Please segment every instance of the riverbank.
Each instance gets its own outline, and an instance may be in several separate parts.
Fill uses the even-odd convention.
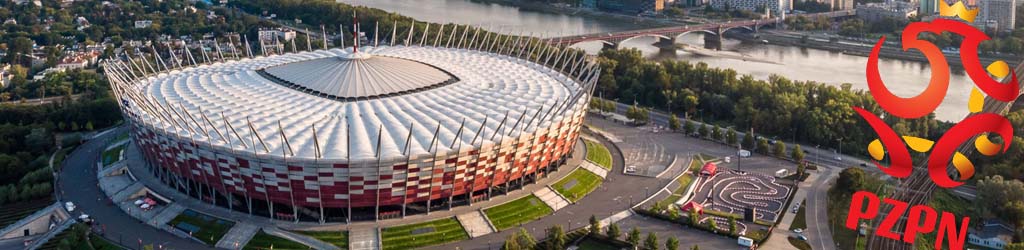
[[[589,10],[565,5],[512,0],[468,0],[471,2],[496,4],[520,8],[526,11],[584,17],[601,19],[611,21],[628,21],[641,26],[641,28],[654,28],[670,26],[698,24],[699,23],[672,19],[635,16],[617,13]]]
[[[757,37],[745,34],[739,35],[727,35],[728,38],[743,40],[749,42],[762,42],[767,41],[771,44],[785,46],[790,46],[815,49],[838,52],[845,54],[867,57],[870,55],[873,45],[843,41],[843,40],[836,41],[824,40],[820,38],[810,38],[804,39],[803,35],[799,35],[786,32],[769,30],[758,33]],[[923,55],[916,50],[905,51],[900,47],[887,44],[881,48],[880,57],[885,58],[921,62],[929,62]],[[995,56],[987,55],[980,58],[982,65],[988,65],[998,60],[1002,60],[1011,65],[1017,65],[1021,59],[1007,56]],[[950,66],[960,68],[964,67],[958,54],[946,54],[947,60]]]

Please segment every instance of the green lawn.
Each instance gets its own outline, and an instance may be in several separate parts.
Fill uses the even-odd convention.
[[[454,217],[450,218],[442,219],[420,223],[391,227],[382,229],[381,233],[383,249],[411,249],[421,247],[446,243],[468,239],[469,237],[467,233],[456,219]]]
[[[235,222],[224,220],[200,213],[190,209],[187,209],[169,222],[168,224],[178,229],[190,234],[194,237],[210,245],[215,245],[224,235],[230,228],[234,226]]]
[[[118,162],[121,152],[126,148],[127,144],[123,144],[121,145],[104,151],[101,156],[102,158],[103,166],[106,167],[114,163]]]
[[[696,155],[700,157],[702,161],[707,162],[717,160],[718,158],[709,154],[703,153],[699,153]]]
[[[608,148],[601,144],[600,143],[588,140],[584,140],[587,148],[587,155],[586,159],[593,162],[597,165],[609,170],[613,169],[612,168],[612,157]]]
[[[76,147],[74,146],[70,146],[72,147],[67,147],[60,149],[62,150],[57,151],[54,157],[53,168],[54,166],[55,170],[60,170],[62,167],[62,163],[69,153],[73,151]]]
[[[949,212],[961,218],[966,216],[975,218],[980,217],[974,210],[971,205],[971,202],[955,195],[944,189],[936,189],[933,193],[928,205],[938,211],[942,211]],[[922,234],[917,237],[918,243],[915,245],[928,246],[933,246],[936,238],[936,232],[930,232],[932,233]],[[977,222],[972,220],[969,225],[976,225]]]
[[[614,245],[588,237],[582,241],[577,245],[579,250],[619,250],[620,248]]]
[[[0,206],[0,228],[3,228],[18,221],[19,220],[30,215],[35,212],[52,204],[53,204],[53,199],[48,198],[7,204]]]
[[[340,248],[341,249],[348,249],[348,231],[293,231],[293,232],[309,236],[321,241],[331,244]]]
[[[787,239],[790,243],[792,245],[796,248],[800,250],[810,250],[812,249],[810,245],[805,241],[792,237],[787,237]]]
[[[56,250],[61,244],[60,242],[65,239],[67,239],[71,237],[73,230],[69,228],[59,233],[38,248],[40,250]],[[70,250],[90,250],[89,246],[84,244],[78,244]]]
[[[675,190],[673,192],[670,196],[658,202],[658,203],[662,204],[667,207],[669,205],[677,201],[682,198],[682,194],[689,186],[693,179],[693,175],[685,174],[676,179],[680,186]]]
[[[597,188],[603,181],[598,175],[582,168],[578,168],[568,175],[552,185],[557,192],[571,201],[576,202]]]
[[[529,222],[553,212],[553,210],[537,197],[533,195],[528,196],[497,206],[485,209],[485,215],[489,218],[492,223],[498,230],[502,230],[517,226],[523,223]]]
[[[266,233],[261,230],[255,235],[250,240],[242,249],[251,250],[275,249],[290,250],[294,250],[311,249],[311,248],[300,243],[299,243],[272,235]]]
[[[806,221],[806,206],[805,202],[800,205],[797,213],[796,213],[795,217],[790,226],[790,230],[798,228],[802,229],[806,229],[807,228]],[[789,213],[789,210],[784,211]]]
[[[97,235],[94,234],[89,236],[89,241],[92,246],[94,250],[119,250],[124,248],[119,247],[113,243]]]
[[[699,159],[700,158],[694,157],[691,161],[689,165],[689,170],[695,174],[699,174],[695,172],[699,171],[703,166],[703,162]]]

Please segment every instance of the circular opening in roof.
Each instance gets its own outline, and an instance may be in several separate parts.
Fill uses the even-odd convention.
[[[272,66],[259,70],[260,74],[269,79],[280,84],[308,93],[333,99],[344,100],[370,99],[404,94],[429,89],[459,81],[455,76],[434,66],[411,60],[360,52],[362,53],[348,53],[334,57],[325,57]]]

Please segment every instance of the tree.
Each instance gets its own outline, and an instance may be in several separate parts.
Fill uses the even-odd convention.
[[[700,214],[695,210],[697,209],[692,209],[689,211],[690,225],[694,226],[698,226],[700,221]]]
[[[600,221],[593,215],[592,215],[589,220],[590,224],[589,230],[591,235],[596,235],[600,234],[600,230],[601,226]]]
[[[547,230],[546,243],[544,249],[551,250],[560,250],[565,249],[565,245],[567,244],[567,239],[566,235],[564,231],[560,225],[555,225]]]
[[[1024,250],[1024,242],[1019,242],[1017,243],[1013,243],[1009,244],[1004,247],[1004,250]]]
[[[648,250],[658,250],[659,246],[657,236],[654,232],[649,232],[646,237],[645,241],[644,242],[644,248]]]
[[[665,245],[665,249],[668,250],[678,250],[679,244],[679,240],[674,237],[670,237],[666,240]]]
[[[779,141],[777,142],[776,142],[773,148],[773,155],[776,157],[781,158],[785,156],[786,146],[784,142]]]
[[[728,221],[729,225],[730,234],[733,235],[735,235],[739,233],[738,229],[738,225],[735,217],[730,216]]]
[[[641,238],[641,234],[639,230],[635,227],[633,227],[630,232],[628,236],[626,241],[630,243],[633,246],[639,246],[640,244]]]
[[[708,228],[713,231],[717,232],[718,230],[718,226],[716,220],[712,219],[710,219],[708,224]]]
[[[706,123],[702,123],[700,127],[699,132],[700,136],[704,138],[710,138],[710,131]]]
[[[25,144],[28,148],[34,152],[41,152],[45,151],[49,149],[53,142],[50,135],[45,128],[36,128],[31,130],[31,133],[25,136]]]
[[[806,164],[802,162],[799,162],[797,165],[797,176],[800,177],[798,180],[802,179],[802,178],[806,172]]]
[[[839,191],[841,195],[849,195],[857,191],[863,190],[866,185],[865,183],[866,177],[865,178],[866,173],[860,168],[846,168],[840,173],[836,183],[835,190]],[[983,194],[980,183],[979,185],[979,194]]]
[[[691,248],[691,250],[698,250],[700,249],[698,245],[693,245]]]
[[[695,132],[695,123],[691,120],[687,119],[684,125],[684,132],[689,135]]]
[[[94,130],[94,126],[92,122],[93,121],[88,121],[85,126],[85,130],[88,131],[90,131]]]
[[[728,145],[736,145],[738,141],[737,134],[736,130],[732,128],[729,128],[726,134],[726,141]]]
[[[755,145],[755,140],[752,134],[753,133],[745,133],[742,143],[743,148],[749,149],[753,149]]]
[[[722,133],[722,129],[718,125],[714,125],[711,132],[712,138],[714,140],[718,141],[722,140],[723,135]]]
[[[791,157],[794,161],[801,162],[803,161],[805,156],[800,144],[795,144],[793,149],[791,152]]]
[[[671,114],[670,118],[669,119],[669,128],[674,131],[675,131],[679,130],[681,126],[681,122],[675,114]]]
[[[523,248],[524,249],[533,249],[536,245],[536,241],[530,233],[524,228],[520,228],[520,230],[517,236],[516,235],[517,245]]]
[[[759,153],[767,155],[768,154],[770,150],[770,145],[766,138],[760,138],[762,139],[758,140],[757,150]]]
[[[611,223],[608,227],[606,231],[606,236],[611,239],[616,240],[620,237],[621,232],[619,226],[615,223]]]
[[[516,232],[511,235],[509,235],[501,247],[501,250],[519,250],[523,249],[522,246],[518,245],[517,236],[520,233]]]

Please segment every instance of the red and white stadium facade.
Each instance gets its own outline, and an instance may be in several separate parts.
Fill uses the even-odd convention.
[[[331,222],[391,218],[461,205],[502,194],[543,177],[572,155],[600,68],[578,51],[546,45],[545,40],[490,33],[467,27],[411,28],[406,36],[395,26],[390,38],[370,45],[313,50],[307,42],[305,51],[283,51],[286,46],[264,47],[263,55],[253,56],[247,41],[198,44],[182,47],[148,47],[146,60],[125,55],[121,60],[107,60],[103,65],[130,126],[133,142],[138,146],[150,170],[165,183],[189,195],[227,208],[283,220]],[[395,44],[395,37],[409,37]]]

